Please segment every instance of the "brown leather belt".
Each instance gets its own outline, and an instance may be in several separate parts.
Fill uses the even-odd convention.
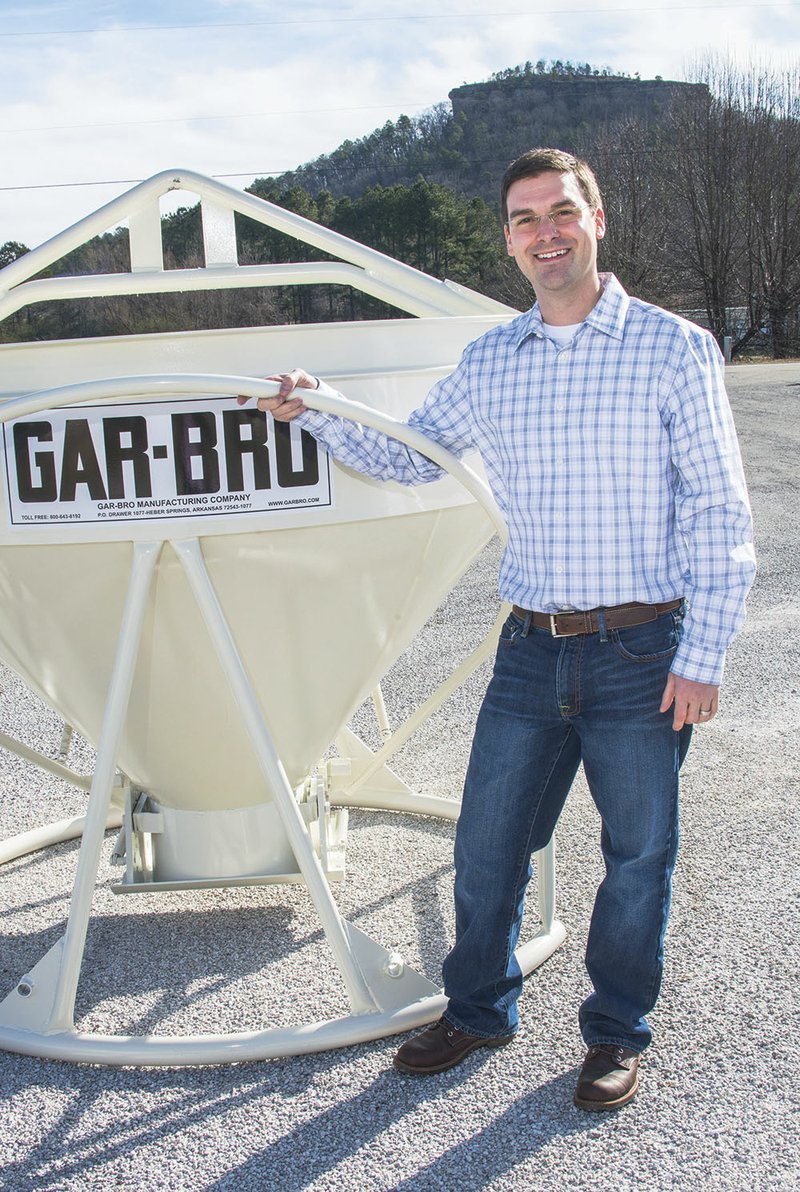
[[[666,613],[678,609],[683,603],[683,599],[676,599],[665,603],[649,604],[636,602],[600,609],[564,612],[552,614],[526,610],[514,605],[513,612],[519,619],[526,620],[530,616],[530,624],[538,628],[548,630],[554,637],[592,634],[600,631],[599,612],[604,613],[605,629],[611,630],[643,624],[654,620]]]

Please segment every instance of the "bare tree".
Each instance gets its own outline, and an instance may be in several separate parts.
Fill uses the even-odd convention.
[[[664,134],[659,125],[630,116],[621,121],[608,125],[590,138],[585,138],[578,151],[593,163],[600,185],[607,222],[607,231],[601,246],[600,267],[614,273],[630,291],[651,301],[664,302],[673,292],[674,271],[667,244],[667,222],[665,214],[668,204],[664,171],[661,167]]]
[[[764,67],[741,75],[738,102],[745,115],[747,133],[742,164],[742,182],[744,197],[744,222],[748,264],[747,297],[751,328],[768,330],[774,357],[784,357],[800,348],[798,313],[800,306],[800,67],[781,72]]]
[[[601,259],[637,294],[679,309],[702,307],[705,321],[720,341],[730,335],[735,352],[768,334],[774,355],[784,356],[800,347],[800,66],[782,70],[753,62],[745,66],[710,54],[693,67],[695,80],[705,85],[675,96],[666,118],[656,125],[631,118],[596,133],[581,151],[597,164],[609,225]]]
[[[742,171],[746,141],[746,120],[734,97],[737,90],[737,75],[731,63],[710,56],[698,67],[699,80],[707,84],[707,92],[694,92],[678,96],[671,109],[670,151],[665,161],[669,197],[669,237],[685,289],[696,292],[706,312],[708,325],[720,342],[735,330],[731,311],[742,304],[745,294],[742,282],[747,272],[747,257],[742,215],[744,201]]]

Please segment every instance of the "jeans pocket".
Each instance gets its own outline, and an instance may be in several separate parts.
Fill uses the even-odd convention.
[[[523,630],[524,628],[524,622],[512,612],[510,613],[502,627],[499,637],[499,642],[509,645],[513,645]]]
[[[658,662],[670,659],[677,650],[680,639],[680,619],[670,613],[643,624],[615,630],[609,635],[619,656],[628,661],[640,663]]]

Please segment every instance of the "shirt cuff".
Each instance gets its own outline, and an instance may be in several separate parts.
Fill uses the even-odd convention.
[[[330,425],[331,415],[318,411],[310,409],[306,407],[294,420],[299,427],[313,435],[323,432],[326,426]],[[308,392],[318,393],[331,397],[343,397],[343,395],[320,378],[316,378],[318,382],[317,388]],[[298,394],[302,397],[302,393]]]
[[[692,681],[707,684],[720,685],[723,678],[726,653],[697,646],[687,640],[683,640],[679,646],[670,669],[677,676]]]

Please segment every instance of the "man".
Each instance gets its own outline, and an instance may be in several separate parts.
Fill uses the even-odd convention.
[[[522,978],[514,956],[532,854],[549,841],[580,762],[602,821],[601,845],[606,869],[593,909],[585,958],[594,990],[580,1008],[579,1022],[587,1050],[574,1101],[589,1111],[616,1108],[636,1095],[639,1056],[652,1039],[646,1018],[658,997],[678,827],[678,772],[694,724],[707,724],[716,713],[726,648],[741,626],[755,567],[747,494],[717,346],[710,334],[672,314],[629,297],[613,275],[599,275],[596,254],[606,226],[598,185],[587,164],[557,150],[537,148],[521,156],[504,174],[501,191],[507,250],[536,292],[534,308],[469,344],[455,372],[436,386],[408,422],[458,454],[477,446],[510,533],[498,583],[514,609],[501,634],[493,676],[478,718],[456,836],[456,941],[443,966],[448,1005],[443,1018],[401,1046],[394,1064],[417,1075],[445,1071],[479,1047],[498,1047],[513,1040]],[[379,478],[417,484],[440,475],[433,463],[391,438],[305,409],[292,390],[319,384],[299,369],[281,377],[281,396],[258,404],[284,421],[296,417],[343,462]]]

